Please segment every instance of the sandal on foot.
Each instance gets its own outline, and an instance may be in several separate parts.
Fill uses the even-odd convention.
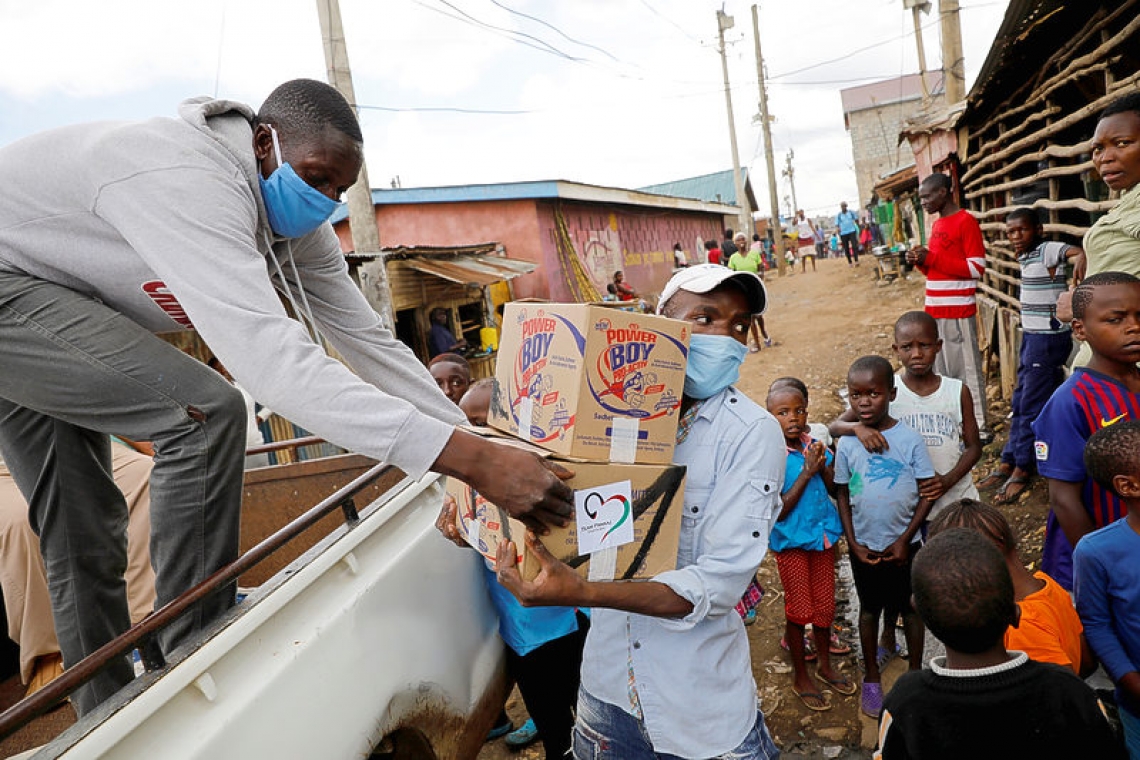
[[[841,640],[836,632],[833,630],[831,634],[829,646],[829,653],[833,655],[846,655],[852,653],[852,648]]]
[[[853,695],[858,689],[857,685],[843,674],[838,674],[835,679],[828,678],[817,671],[819,678],[828,684],[832,690],[841,695],[846,696]]]
[[[862,687],[863,690],[861,704],[861,709],[864,714],[870,717],[877,719],[881,717],[883,697],[881,683],[864,681]]]
[[[877,649],[876,658],[877,665],[880,670],[892,659],[900,654],[901,647],[896,643],[892,650],[880,645]]]
[[[831,709],[831,705],[825,698],[821,692],[815,691],[806,691],[802,692],[796,691],[793,687],[793,691],[803,704],[811,710],[819,712],[827,711]]]
[[[1012,474],[1012,469],[1008,471],[1002,470],[1000,467],[988,473],[974,485],[980,493],[981,492],[995,489],[1000,487],[1008,481]]]
[[[1010,476],[995,494],[992,498],[992,503],[996,505],[1016,504],[1029,488],[1033,476]],[[1010,491],[1011,487],[1015,489],[1011,494]]]
[[[512,749],[519,749],[528,746],[538,740],[539,736],[533,719],[529,719],[519,728],[506,735],[505,744]]]
[[[817,659],[817,655],[809,637],[805,634],[804,639],[804,658],[805,662],[812,662]],[[790,651],[786,641],[786,637],[782,637],[780,641],[780,647],[786,651]]]

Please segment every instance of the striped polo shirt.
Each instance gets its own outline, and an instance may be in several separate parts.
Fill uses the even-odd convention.
[[[1140,395],[1133,392],[1116,380],[1093,370],[1078,366],[1050,398],[1032,425],[1035,436],[1035,449],[1038,472],[1044,477],[1072,483],[1082,483],[1082,503],[1096,528],[1101,528],[1125,516],[1127,510],[1117,496],[1088,477],[1083,458],[1085,443],[1097,430],[1123,420],[1140,419]],[[1071,546],[1051,510],[1047,522],[1041,569],[1068,590],[1072,588]]]
[[[1040,334],[1052,334],[1070,332],[1070,325],[1058,321],[1055,316],[1056,304],[1059,297],[1067,288],[1067,253],[1072,246],[1060,242],[1044,241],[1034,248],[1018,257],[1021,273],[1020,297],[1021,307],[1021,325],[1024,332]],[[1054,269],[1052,277],[1049,269]]]

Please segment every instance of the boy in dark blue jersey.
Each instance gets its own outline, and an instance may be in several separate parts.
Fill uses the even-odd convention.
[[[1125,517],[1126,511],[1118,496],[1089,478],[1082,457],[1085,442],[1098,430],[1125,419],[1140,419],[1140,371],[1135,364],[1140,360],[1140,279],[1122,272],[1106,272],[1087,277],[1073,293],[1073,336],[1088,343],[1093,355],[1087,366],[1075,368],[1072,376],[1057,389],[1033,424],[1038,472],[1047,479],[1051,508],[1047,523],[1041,569],[1065,588],[1072,591],[1072,548],[1085,534]]]

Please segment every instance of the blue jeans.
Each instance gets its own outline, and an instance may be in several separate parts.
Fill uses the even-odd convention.
[[[579,691],[578,714],[573,736],[572,751],[574,760],[685,760],[671,754],[655,752],[642,722],[620,708],[601,701],[582,689]],[[758,709],[756,722],[741,744],[734,749],[709,760],[778,760],[780,753],[767,730],[762,713]]]
[[[125,587],[127,506],[112,478],[109,433],[153,443],[156,453],[151,479],[151,557],[156,573],[157,606],[162,606],[237,557],[246,423],[243,397],[223,377],[97,300],[30,275],[0,272],[0,449],[16,483],[28,501],[31,526],[39,536],[49,586],[54,622],[65,666],[70,667],[130,627]],[[163,653],[169,653],[234,603],[236,583],[215,593],[167,627],[158,637]],[[130,658],[122,655],[73,695],[73,705],[82,716],[134,677]]]
[[[1012,416],[1009,437],[1001,455],[1001,461],[1030,472],[1035,471],[1034,433],[1031,426],[1052,394],[1064,382],[1064,366],[1072,349],[1072,338],[1069,332],[1054,334],[1025,333],[1022,338],[1016,384],[1011,401]]]
[[[1119,718],[1121,722],[1123,730],[1126,749],[1130,760],[1140,760],[1140,717],[1135,716],[1126,709],[1121,707],[1118,712]]]

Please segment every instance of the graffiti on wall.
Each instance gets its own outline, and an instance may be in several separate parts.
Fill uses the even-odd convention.
[[[606,290],[606,285],[612,282],[613,273],[623,268],[620,238],[615,229],[586,231],[586,241],[583,247],[583,260],[585,268],[593,284],[604,294]]]

